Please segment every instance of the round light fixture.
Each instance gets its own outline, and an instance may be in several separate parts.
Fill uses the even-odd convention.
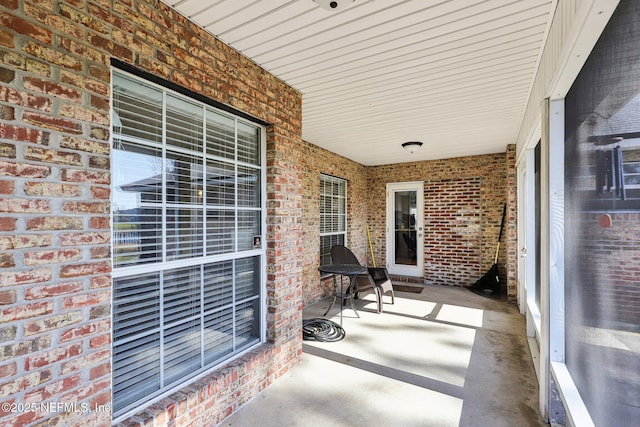
[[[402,143],[402,147],[407,151],[412,154],[418,150],[422,147],[423,143],[419,141],[407,141],[409,142]]]
[[[337,11],[341,10],[345,8],[356,0],[314,0],[320,7],[326,10],[333,11]]]

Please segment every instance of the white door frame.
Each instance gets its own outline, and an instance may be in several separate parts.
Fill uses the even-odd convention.
[[[386,188],[386,204],[387,208],[386,216],[387,220],[386,229],[386,266],[390,273],[399,275],[417,277],[424,277],[424,185],[423,181],[413,181],[411,182],[387,183]],[[416,250],[416,266],[403,265],[395,263],[395,249],[396,245],[395,238],[395,199],[394,194],[399,191],[416,191],[416,213],[415,224],[417,245]]]

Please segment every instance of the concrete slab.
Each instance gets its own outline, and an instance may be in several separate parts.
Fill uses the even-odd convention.
[[[347,336],[340,342],[324,342],[304,341],[302,362],[221,424],[225,426],[455,426],[465,427],[476,426],[545,426],[538,414],[537,382],[525,334],[524,320],[514,305],[480,296],[464,289],[427,285],[422,293],[396,292],[396,305],[384,304],[384,313],[376,314],[373,294],[356,301],[359,319],[349,307],[344,307],[342,324]],[[321,317],[331,301],[327,299],[303,309],[303,319]],[[327,317],[339,324],[339,307],[335,305]]]

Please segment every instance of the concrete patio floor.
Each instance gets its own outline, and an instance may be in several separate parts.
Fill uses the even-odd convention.
[[[344,308],[342,325],[347,335],[339,342],[304,341],[302,362],[220,424],[224,426],[388,426],[481,427],[546,426],[539,417],[537,382],[526,339],[524,319],[513,304],[476,295],[466,289],[427,285],[421,293],[396,292],[395,305],[385,303],[382,315],[375,312],[375,299],[369,294],[356,301],[357,317],[348,305]],[[303,309],[303,319],[322,317],[331,299],[325,299]],[[335,304],[327,317],[339,324],[339,304]]]

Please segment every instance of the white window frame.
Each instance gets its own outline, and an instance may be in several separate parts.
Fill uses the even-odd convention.
[[[321,174],[320,177],[320,192],[319,196],[320,200],[320,249],[320,265],[322,265],[322,238],[328,236],[343,236],[344,245],[347,246],[347,231],[348,227],[347,196],[348,185],[347,180],[329,175]],[[329,232],[322,232],[323,215],[332,214],[324,212],[323,207],[323,197],[330,197],[341,202],[344,213],[344,230],[333,230]],[[328,182],[344,186],[344,196],[330,194],[325,194],[323,191],[323,182]]]
[[[250,298],[246,301],[235,297],[235,266],[233,270],[233,289],[234,301],[231,307],[234,319],[237,306],[254,301],[258,304],[260,312],[257,320],[259,328],[257,341],[235,347],[233,352],[206,364],[202,355],[200,368],[187,374],[184,378],[161,387],[154,392],[128,404],[114,413],[113,422],[118,422],[139,411],[141,406],[151,404],[173,393],[185,385],[184,381],[197,379],[266,342],[266,246],[265,242],[266,228],[266,130],[264,125],[252,122],[240,116],[224,111],[158,84],[119,69],[112,69],[112,83],[116,74],[156,88],[164,92],[165,103],[168,94],[203,106],[203,111],[209,110],[232,118],[236,124],[235,142],[238,140],[238,124],[245,124],[257,128],[259,135],[260,165],[245,164],[236,157],[231,161],[235,166],[235,180],[238,185],[238,167],[249,166],[258,172],[260,177],[260,207],[253,208],[239,205],[237,191],[233,211],[260,211],[260,235],[253,238],[259,242],[250,249],[238,250],[237,216],[236,215],[235,248],[229,252],[172,260],[166,258],[166,231],[162,232],[163,239],[162,258],[160,262],[119,267],[113,267],[112,276],[114,281],[125,277],[161,271],[166,272],[187,267],[200,268],[201,273],[204,266],[225,261],[236,261],[244,259],[258,259],[260,280],[258,296]],[[202,161],[216,157],[206,153],[206,132],[203,132]],[[166,134],[163,126],[163,142],[154,146],[161,149],[163,160],[166,152],[165,138]],[[111,148],[115,137],[121,140],[131,139],[131,137],[111,132]],[[116,369],[113,350],[119,343],[114,339],[112,343],[112,362],[114,375]],[[206,246],[206,215],[202,224],[203,245]],[[200,301],[203,301],[205,282],[200,278]],[[115,328],[115,301],[112,301],[112,324]],[[167,204],[164,200],[161,204],[163,218],[166,217]],[[200,338],[200,351],[204,356],[204,338]],[[158,289],[161,294],[163,287],[161,274]],[[112,245],[112,261],[115,254],[115,245]],[[111,229],[113,230],[113,212],[111,218]],[[131,142],[141,143],[133,137]],[[159,324],[161,337],[164,331]],[[166,113],[166,106],[163,115],[163,123]],[[206,329],[201,321],[201,330]],[[233,334],[234,344],[237,337]],[[154,144],[148,143],[153,148]],[[162,365],[162,353],[160,359]],[[115,299],[115,289],[113,293]]]

